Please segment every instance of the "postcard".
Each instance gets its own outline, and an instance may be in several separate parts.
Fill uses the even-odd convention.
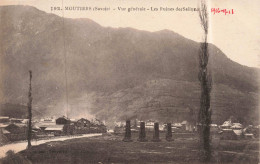
[[[258,0],[131,0],[1,0],[0,6],[0,163],[138,163],[259,163],[259,97],[260,13]]]

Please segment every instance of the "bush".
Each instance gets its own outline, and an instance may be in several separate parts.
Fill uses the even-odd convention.
[[[23,156],[19,154],[14,154],[16,153],[12,150],[8,150],[10,151],[6,152],[6,157],[0,160],[0,163],[3,164],[31,164],[31,162],[27,159],[23,157]]]

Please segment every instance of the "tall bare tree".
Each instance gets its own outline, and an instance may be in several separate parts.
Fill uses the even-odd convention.
[[[207,5],[205,1],[206,0],[201,0],[200,5],[199,16],[201,24],[204,34],[203,38],[203,42],[200,44],[199,59],[199,79],[201,87],[200,109],[199,112],[198,121],[200,126],[198,127],[200,138],[200,145],[202,149],[201,159],[205,162],[209,162],[211,158],[210,136],[211,113],[210,104],[210,95],[212,84],[212,79],[209,71],[208,70],[209,53],[208,44],[208,29],[209,19],[207,9]]]
[[[27,136],[28,144],[27,148],[30,149],[31,147],[31,143],[32,127],[32,89],[31,85],[32,77],[32,72],[30,69],[29,74],[29,85],[28,100],[28,105],[27,103],[28,107],[28,129]]]

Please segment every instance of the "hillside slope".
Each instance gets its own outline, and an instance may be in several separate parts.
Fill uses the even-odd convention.
[[[0,24],[1,66],[1,85],[3,98],[0,103],[27,104],[28,70],[33,70],[33,107],[46,113],[60,115],[65,113],[66,102],[65,93],[65,66],[67,70],[68,96],[71,117],[79,117],[89,114],[94,114],[108,121],[112,121],[129,117],[142,117],[142,113],[146,113],[146,119],[153,117],[160,120],[167,119],[185,119],[187,108],[194,108],[197,112],[199,105],[198,60],[199,43],[189,40],[174,32],[166,30],[155,32],[140,31],[130,28],[105,28],[88,19],[65,19],[63,24],[63,19],[55,15],[46,13],[30,6],[1,6],[0,11]],[[213,118],[216,122],[220,122],[232,115],[246,122],[257,122],[258,96],[258,69],[246,67],[232,61],[215,46],[210,44],[210,66],[214,83],[212,97]],[[150,107],[154,102],[156,107]]]

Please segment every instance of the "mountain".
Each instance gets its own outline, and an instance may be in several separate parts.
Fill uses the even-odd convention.
[[[0,107],[0,116],[6,116],[10,118],[14,118],[27,119],[27,114],[28,110],[27,106],[18,104],[5,103],[7,104],[1,104]],[[44,116],[44,114],[34,109],[32,112],[35,118],[39,118],[43,116]]]
[[[27,107],[22,105],[10,104],[1,104],[0,109],[0,115],[3,116],[7,116],[11,118],[21,118],[26,119],[27,117],[26,118],[27,111]]]
[[[196,114],[199,108],[200,86],[198,80],[198,55],[200,43],[188,39],[172,31],[166,30],[155,32],[142,31],[129,28],[117,28],[103,27],[89,19],[76,19],[62,18],[53,14],[49,14],[29,6],[1,6],[0,11],[0,22],[1,68],[0,72],[1,78],[1,103],[26,104],[29,80],[29,70],[33,71],[33,108],[47,115],[64,115],[66,110],[66,81],[68,94],[69,117],[82,117],[94,115],[110,123],[116,120],[123,120],[127,118],[152,119],[163,121],[173,120],[180,121],[187,118],[191,108]],[[258,80],[259,69],[243,66],[228,59],[226,55],[214,45],[210,45],[210,68],[213,80],[213,89],[211,95],[212,100],[211,105],[213,113],[213,122],[220,123],[232,116],[245,123],[258,123]]]

